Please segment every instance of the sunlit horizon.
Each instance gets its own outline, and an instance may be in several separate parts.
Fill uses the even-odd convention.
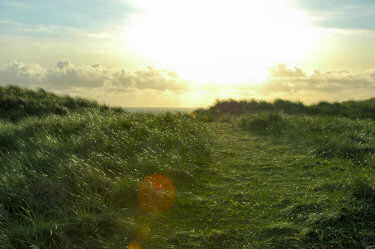
[[[0,63],[0,85],[12,84],[33,88],[40,87],[59,93],[92,98],[111,105],[138,107],[194,107],[211,105],[217,98],[232,98],[239,99],[252,98],[270,100],[282,98],[312,103],[322,100],[337,101],[374,97],[375,71],[375,29],[369,25],[373,19],[371,8],[373,4],[365,0],[343,3],[339,7],[335,2],[313,3],[305,0],[227,1],[197,0],[183,1],[161,0],[157,1],[139,0],[118,0],[89,2],[85,0],[75,1],[69,0],[63,3],[19,0],[15,1],[5,0],[0,3],[1,54]],[[351,10],[356,11],[356,17]]]

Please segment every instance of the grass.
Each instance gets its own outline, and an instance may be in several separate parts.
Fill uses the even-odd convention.
[[[106,107],[90,101],[58,96],[14,87],[3,87],[1,103],[14,103],[14,99],[25,102],[22,113],[14,114],[14,109],[5,109],[1,104],[0,132],[0,248],[125,248],[134,240],[146,248],[369,248],[375,244],[375,121],[363,114],[344,115],[333,113],[303,113],[313,108],[284,101],[271,103],[258,102],[256,111],[243,111],[234,101],[225,111],[197,110],[194,115],[180,114],[129,114],[120,109]],[[170,210],[162,213],[148,213],[139,207],[137,197],[138,187],[145,177],[156,173],[167,175],[174,183],[177,190],[176,202]],[[353,112],[370,101],[341,103]],[[54,101],[66,112],[55,112]]]
[[[69,111],[63,114],[37,115],[11,122],[4,121],[0,122],[0,174],[1,178],[0,197],[0,248],[125,248],[138,228],[137,219],[146,219],[149,215],[138,208],[137,193],[139,183],[147,176],[154,173],[164,174],[174,181],[177,188],[184,188],[184,184],[193,181],[195,172],[209,162],[211,153],[204,126],[187,115],[166,113],[162,115],[131,114],[107,108],[104,113],[102,106],[96,105],[82,111]]]
[[[232,99],[224,100],[217,100],[215,104],[208,108],[196,110],[196,114],[201,117],[202,120],[210,121],[222,119],[223,115],[225,120],[228,114],[232,115],[251,114],[259,112],[283,112],[287,114],[316,115],[341,116],[353,119],[375,119],[375,98],[361,101],[351,101],[331,103],[324,101],[308,106],[300,102],[292,102],[287,100],[277,99],[273,102],[259,101],[254,99],[250,100],[243,100],[237,101]]]
[[[0,86],[0,119],[7,121],[17,121],[29,117],[42,117],[51,114],[64,115],[70,112],[87,111],[91,108],[101,111],[107,111],[109,110],[121,112],[121,108],[110,108],[104,105],[100,105],[95,101],[79,98],[73,98],[69,96],[58,96],[50,92],[46,92],[44,89],[31,90],[14,86],[10,86],[4,87]]]
[[[375,218],[375,212],[374,193],[375,189],[374,180],[375,122],[371,120],[354,120],[342,117],[326,116],[315,116],[289,115],[282,113],[257,113],[259,114],[241,116],[237,122],[239,127],[254,134],[285,145],[285,149],[280,157],[285,159],[290,155],[296,157],[295,161],[291,162],[294,166],[294,173],[306,174],[303,179],[307,185],[301,194],[306,196],[293,203],[288,203],[281,212],[293,217],[294,228],[303,236],[295,235],[300,243],[295,247],[310,248],[365,248],[374,244],[375,240],[374,224]],[[262,122],[263,132],[259,131],[258,122]],[[303,157],[307,159],[299,162],[298,157]],[[298,189],[305,184],[298,184]],[[276,146],[270,146],[276,151]],[[292,183],[297,181],[291,179]]]

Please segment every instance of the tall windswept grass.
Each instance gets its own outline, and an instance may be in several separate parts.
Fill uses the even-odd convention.
[[[266,135],[281,136],[291,142],[295,143],[296,147],[304,148],[300,152],[307,153],[312,153],[323,158],[337,158],[348,159],[359,164],[368,164],[372,162],[375,157],[375,121],[369,120],[355,120],[342,117],[329,116],[289,115],[284,113],[270,112],[263,112],[254,114],[242,115],[238,120],[238,125],[242,128],[261,135]]]
[[[131,114],[118,110],[114,111],[108,110],[103,112],[103,108],[93,102],[62,98],[39,91],[34,92],[8,87],[7,91],[16,91],[19,98],[23,94],[42,98],[46,102],[25,102],[24,113],[14,117],[13,109],[6,109],[2,106],[8,120],[18,120],[16,123],[0,121],[0,247],[5,248],[125,248],[138,228],[137,217],[144,215],[137,202],[137,189],[140,182],[148,175],[158,173],[168,176],[175,184],[178,190],[194,180],[193,176],[200,167],[205,167],[210,160],[211,150],[207,138],[207,131],[203,124],[187,115],[166,113],[157,115],[145,114]],[[62,115],[56,115],[52,105],[55,100],[70,110]],[[75,104],[79,106],[91,107],[84,112],[74,112]],[[3,96],[1,100],[14,98]],[[75,102],[70,107],[69,101]],[[45,111],[51,107],[53,111]]]
[[[73,98],[69,96],[58,96],[50,92],[47,92],[42,89],[35,90],[35,91],[15,86],[10,86],[4,87],[0,86],[0,119],[10,121],[17,121],[27,117],[35,116],[39,117],[51,114],[64,115],[68,113],[80,110],[85,111],[86,109],[95,108],[102,111],[107,111],[111,109],[113,111],[121,111],[121,108],[110,108],[104,105],[99,105],[97,102],[81,98]]]

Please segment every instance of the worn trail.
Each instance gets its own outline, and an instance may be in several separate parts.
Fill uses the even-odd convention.
[[[291,246],[298,248],[298,227],[294,222],[295,217],[291,217],[283,210],[300,198],[308,198],[306,189],[309,185],[309,173],[304,170],[295,170],[308,160],[305,156],[296,154],[288,143],[276,140],[269,137],[257,136],[226,123],[215,123],[210,126],[213,132],[213,143],[215,154],[215,162],[207,169],[203,170],[198,179],[192,184],[193,188],[188,192],[181,193],[175,207],[167,219],[172,223],[168,228],[175,233],[174,238],[168,238],[168,244],[180,245],[172,248],[287,248]],[[291,224],[290,229],[287,223]]]

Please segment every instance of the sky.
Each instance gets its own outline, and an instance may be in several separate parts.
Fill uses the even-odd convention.
[[[271,100],[280,98],[311,103],[323,100],[332,102],[353,99],[367,99],[375,96],[375,2],[368,0],[266,0],[259,1],[237,0],[49,0],[0,0],[0,85],[18,85],[30,88],[41,87],[58,93],[91,98],[115,106],[164,107],[204,107],[224,98],[245,99],[253,98]]]

